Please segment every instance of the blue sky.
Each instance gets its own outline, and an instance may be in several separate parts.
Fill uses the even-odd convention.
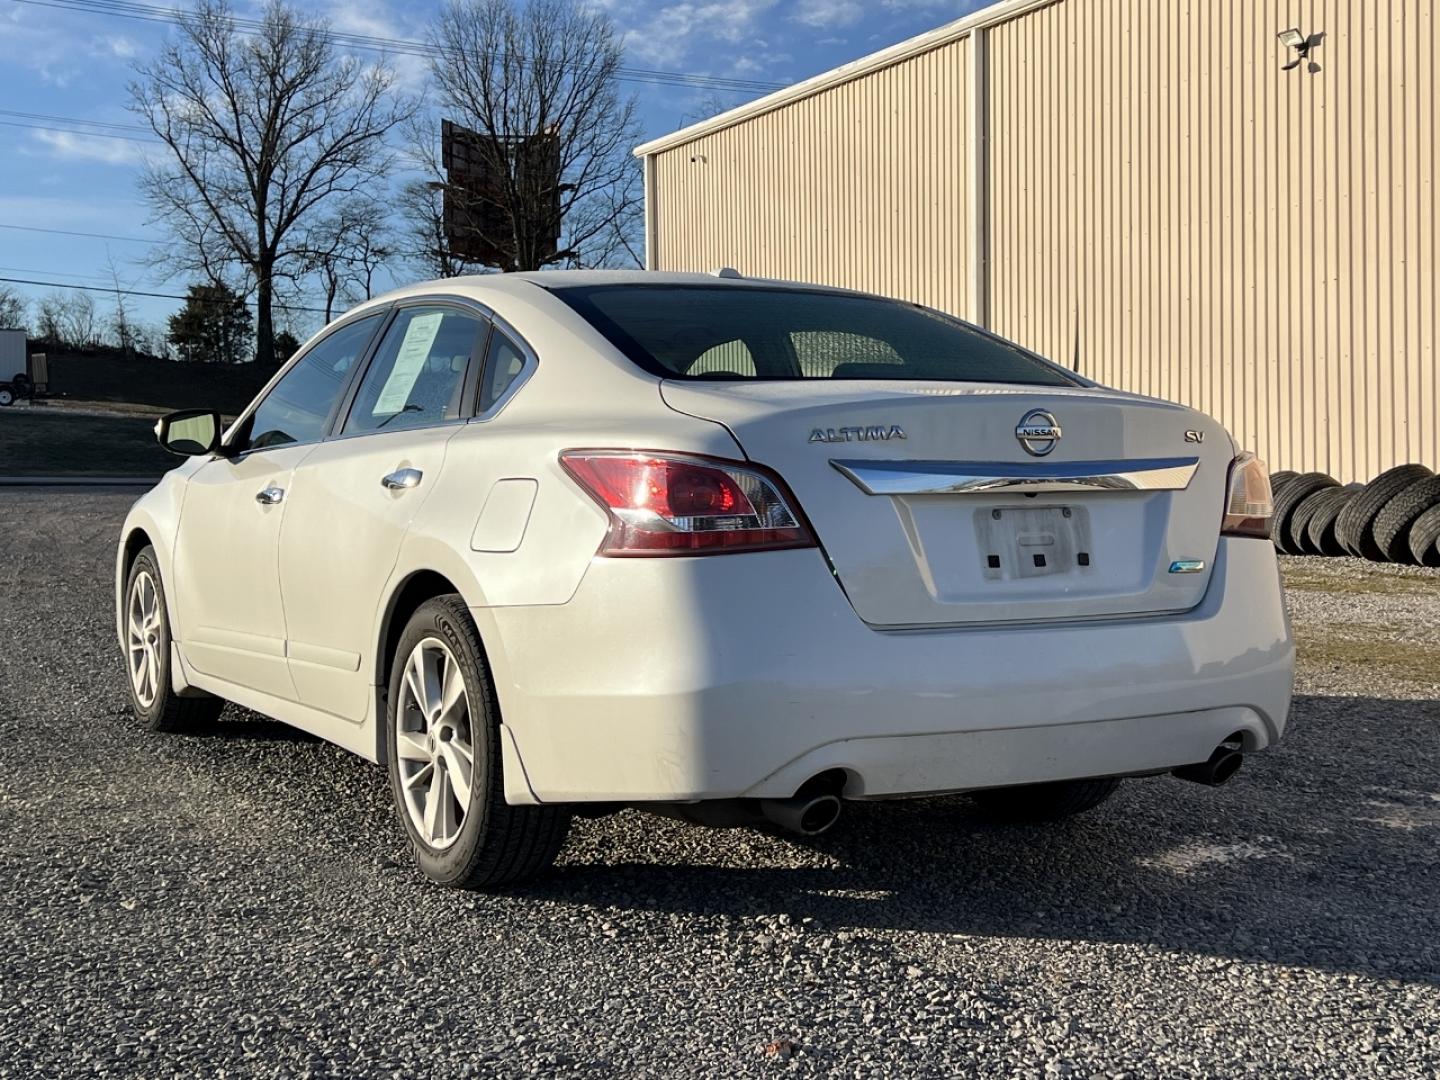
[[[162,281],[138,261],[151,246],[137,241],[159,237],[135,189],[139,166],[154,144],[113,135],[140,135],[122,126],[138,123],[125,107],[132,64],[147,57],[170,30],[165,24],[10,0],[0,2],[0,277],[109,286],[111,259],[122,284],[160,292],[183,292],[183,281]],[[616,0],[596,0],[613,18],[627,45],[627,66],[790,84],[928,30],[984,5],[978,0],[693,0],[644,4]],[[337,30],[403,39],[422,39],[433,4],[381,0],[300,0],[298,7],[329,20]],[[645,138],[655,137],[713,113],[715,104],[737,105],[756,95],[626,83],[638,96]],[[176,305],[171,301],[135,299],[131,304],[144,322],[159,323]],[[424,75],[421,60],[402,56],[394,61],[403,83],[419,89]],[[125,239],[68,236],[7,226],[101,234]],[[34,297],[52,290],[11,286]],[[110,299],[97,294],[97,308],[108,314]],[[54,116],[91,121],[90,125],[56,121]],[[236,3],[240,14],[256,14],[250,4]],[[315,329],[314,317],[296,329]]]

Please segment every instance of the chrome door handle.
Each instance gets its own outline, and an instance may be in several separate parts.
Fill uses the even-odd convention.
[[[256,502],[262,505],[274,505],[278,504],[283,500],[285,493],[284,489],[274,485],[270,485],[263,489],[255,495]]]
[[[419,485],[423,477],[423,472],[419,469],[407,467],[399,469],[381,478],[382,486],[390,490],[401,490],[413,488]]]

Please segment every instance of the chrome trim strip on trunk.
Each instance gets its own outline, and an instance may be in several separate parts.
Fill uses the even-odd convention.
[[[1187,489],[1199,465],[1196,457],[1060,463],[1002,463],[930,461],[830,461],[833,466],[869,495],[986,494],[1000,492],[1031,494],[1102,490],[1115,491],[1173,491]]]

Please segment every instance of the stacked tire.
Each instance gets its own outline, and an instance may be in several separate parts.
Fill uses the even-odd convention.
[[[1397,562],[1440,567],[1440,478],[1423,465],[1409,464],[1390,469],[1366,484],[1340,485],[1326,473],[1278,472],[1271,477],[1276,502],[1271,535],[1277,550],[1290,555],[1357,556],[1380,562]]]

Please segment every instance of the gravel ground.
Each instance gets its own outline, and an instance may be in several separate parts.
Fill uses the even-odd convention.
[[[1440,1074],[1440,737],[1439,574],[1341,561],[1286,563],[1303,663],[1289,738],[1216,792],[1168,779],[1133,782],[1100,811],[1058,827],[987,826],[962,798],[853,808],[835,833],[811,842],[693,828],[631,812],[577,825],[557,871],[541,884],[499,897],[428,888],[411,868],[381,770],[254,715],[231,709],[213,731],[190,737],[148,735],[129,717],[111,621],[110,569],[115,531],[132,494],[0,491],[0,953],[0,1076],[122,1075],[653,1076],[1428,1076]]]

